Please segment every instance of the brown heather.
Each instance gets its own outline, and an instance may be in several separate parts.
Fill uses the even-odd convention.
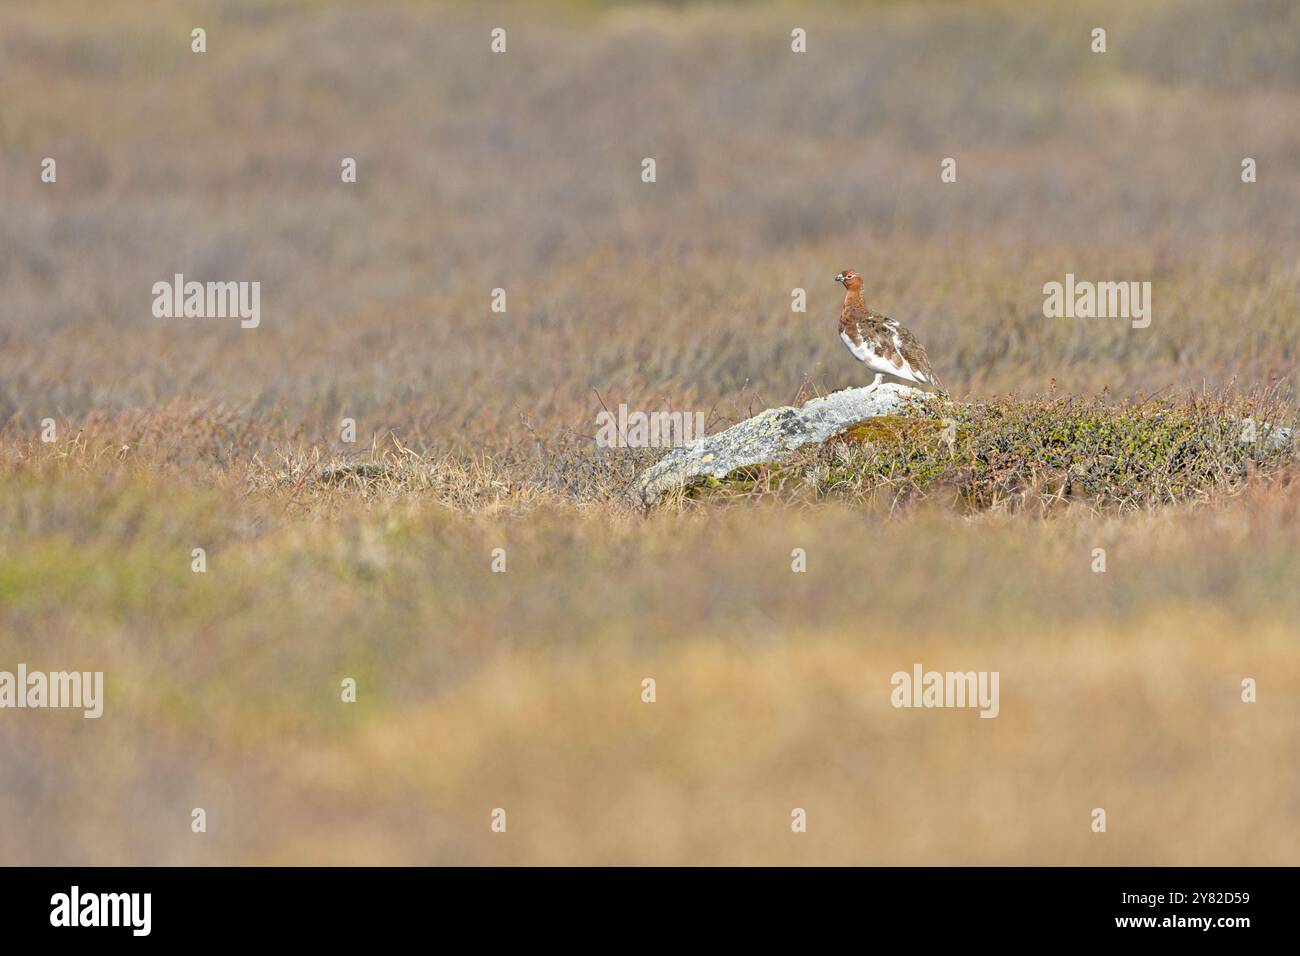
[[[0,863],[874,863],[1295,864],[1298,860],[1300,483],[1288,456],[1238,442],[1240,421],[1293,425],[1300,319],[1300,7],[1282,2],[744,4],[466,4],[306,2],[69,3],[0,5],[0,667],[105,670],[105,717],[0,710]],[[914,331],[954,400],[946,422],[875,422],[793,462],[680,493],[648,513],[628,503],[627,483],[657,452],[593,447],[601,407],[705,411],[712,432],[763,408],[870,381],[837,338],[840,267],[862,271],[874,306]],[[1001,715],[892,709],[889,676],[917,661],[936,670],[999,670]],[[192,279],[262,281],[262,323],[152,318],[150,287],[179,271]],[[1153,282],[1153,324],[1042,317],[1042,285],[1064,277]],[[509,53],[487,54],[488,29],[507,25]],[[1087,52],[1095,24],[1108,26],[1110,53]],[[188,52],[192,26],[208,28],[209,53]],[[39,183],[41,157],[58,159],[58,185]],[[808,30],[809,53],[788,53],[792,26]],[[509,834],[489,833],[491,808],[508,809]],[[341,157],[357,157],[359,182],[339,183]],[[791,808],[808,810],[809,833],[789,833]],[[508,290],[508,314],[488,311],[493,287]],[[1258,160],[1259,183],[1240,182],[1242,157]],[[938,182],[945,156],[958,159],[958,183]],[[357,420],[357,444],[338,441],[341,418]],[[196,806],[208,810],[209,833],[188,832]],[[657,678],[658,703],[640,703],[642,678]],[[1259,680],[1259,703],[1240,702],[1244,677]],[[640,183],[644,156],[657,158],[658,183]],[[1108,834],[1088,830],[1096,806],[1108,810]],[[192,548],[207,549],[207,574],[190,572]],[[790,311],[792,288],[808,289],[808,312]],[[360,687],[355,706],[338,701],[347,676]],[[507,573],[488,570],[496,547],[507,549]]]

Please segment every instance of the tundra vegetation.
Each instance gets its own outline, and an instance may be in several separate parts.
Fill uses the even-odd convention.
[[[1300,316],[1300,7],[1282,2],[914,3],[724,4],[137,3],[71,0],[0,8],[0,286],[0,670],[103,671],[102,719],[36,709],[0,710],[0,863],[947,863],[1296,864],[1300,703],[1294,624],[1300,617],[1300,474],[1287,446],[1240,440],[1247,419],[1265,435],[1293,423]],[[875,420],[784,462],[683,490],[646,510],[626,493],[662,449],[605,446],[594,439],[602,409],[703,413],[709,431],[866,380],[835,334],[842,290],[830,277],[849,266],[865,274],[869,302],[916,332],[953,396],[934,416]],[[913,667],[1000,673],[999,716],[892,708],[890,676]],[[1044,315],[1043,285],[1072,274],[1100,282],[1150,282],[1149,320]],[[259,322],[153,313],[153,286],[179,275],[196,282],[260,282]],[[1096,25],[1108,28],[1107,53],[1089,50]],[[807,833],[790,832],[791,809],[807,811]],[[506,53],[488,49],[494,27],[507,29]]]

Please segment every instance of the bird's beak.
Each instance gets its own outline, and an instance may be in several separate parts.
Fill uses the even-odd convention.
[[[835,276],[834,280],[841,283],[844,279],[844,274],[840,273]]]

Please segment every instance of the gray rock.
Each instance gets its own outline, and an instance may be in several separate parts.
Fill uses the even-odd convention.
[[[1242,419],[1242,428],[1237,440],[1243,444],[1254,444],[1261,441],[1266,452],[1277,452],[1287,450],[1292,444],[1292,430],[1287,427],[1265,423],[1258,423],[1252,418]]]
[[[1299,455],[1300,450],[1291,443],[1291,429],[1280,425],[1269,424],[1268,421],[1257,421],[1253,419],[1242,419],[1242,430],[1236,438],[1242,445],[1251,445],[1260,444],[1265,452],[1294,450]]]
[[[845,389],[808,402],[800,408],[786,406],[766,410],[719,433],[694,440],[670,452],[640,475],[634,486],[636,496],[645,504],[651,504],[664,492],[703,477],[721,478],[739,468],[779,461],[785,455],[807,445],[820,443],[842,430],[873,417],[917,413],[918,404],[936,396],[918,389],[893,383],[884,383],[875,389],[861,388]]]

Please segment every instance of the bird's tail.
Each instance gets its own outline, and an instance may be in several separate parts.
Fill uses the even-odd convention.
[[[931,385],[943,398],[949,398],[950,394],[948,390],[942,383],[932,370],[927,377],[927,384]]]

